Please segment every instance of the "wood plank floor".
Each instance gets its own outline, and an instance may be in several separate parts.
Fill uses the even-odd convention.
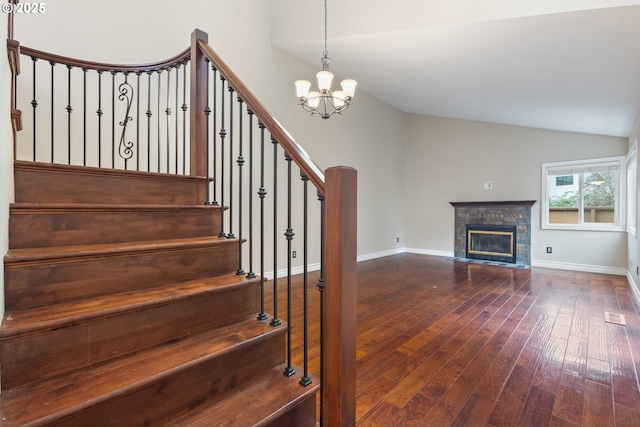
[[[640,390],[638,380],[640,365],[640,319],[625,277],[538,268],[528,270],[454,262],[441,257],[401,254],[358,264],[357,426],[392,426],[640,426]],[[302,335],[300,280],[296,277],[292,299],[292,319],[295,340]],[[318,371],[317,328],[310,328],[309,370],[314,374]],[[624,314],[627,324],[623,326],[605,321],[605,311]],[[309,278],[309,305],[317,306],[316,275]],[[302,367],[301,347],[292,349],[294,362]],[[286,307],[283,294],[279,305]]]

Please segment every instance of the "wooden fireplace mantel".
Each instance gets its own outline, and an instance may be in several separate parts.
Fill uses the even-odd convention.
[[[456,202],[449,202],[454,208],[465,207],[495,206],[531,206],[535,204],[536,200],[507,200],[503,201],[478,201]]]

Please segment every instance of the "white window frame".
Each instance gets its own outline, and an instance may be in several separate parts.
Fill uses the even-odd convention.
[[[634,237],[637,235],[637,190],[637,138],[636,138],[626,158],[626,216],[627,232]]]
[[[627,156],[611,157],[571,161],[543,163],[541,176],[542,180],[541,193],[541,229],[570,230],[607,231],[618,231],[622,232],[626,231],[625,223],[626,209],[626,178],[625,173],[627,160]],[[571,224],[549,223],[549,217],[548,195],[549,193],[549,176],[551,171],[562,169],[575,169],[579,172],[582,168],[586,172],[589,167],[595,167],[608,164],[613,164],[617,165],[619,172],[617,176],[615,202],[614,210],[615,214],[615,221],[613,224],[609,223],[587,223]],[[582,206],[577,209],[581,210]]]

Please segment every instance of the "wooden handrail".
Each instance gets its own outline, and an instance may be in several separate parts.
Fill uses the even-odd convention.
[[[190,49],[188,48],[171,58],[161,61],[149,63],[133,65],[121,64],[113,64],[96,62],[67,57],[38,50],[23,46],[20,46],[20,53],[27,56],[70,66],[100,71],[136,72],[159,71],[171,67],[190,58]]]
[[[246,86],[228,66],[213,50],[206,41],[202,39],[197,39],[197,45],[214,67],[235,91],[245,104],[249,110],[253,112],[258,119],[265,127],[269,131],[271,135],[298,166],[303,174],[312,182],[322,195],[325,191],[325,180],[323,171],[316,165],[311,160],[306,152],[297,144],[293,138],[268,111],[258,100]]]

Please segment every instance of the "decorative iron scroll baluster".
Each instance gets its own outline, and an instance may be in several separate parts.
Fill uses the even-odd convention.
[[[136,159],[136,170],[140,171],[140,109],[140,79],[141,73],[140,69],[135,71],[136,77],[136,154],[137,152]]]
[[[265,172],[265,126],[260,121],[258,125],[260,129],[261,138],[260,155],[260,187],[258,193],[260,200],[260,284],[260,312],[258,315],[258,320],[266,320],[268,317],[265,312],[265,294],[264,290],[265,282],[265,273],[264,269],[265,265],[265,261],[264,257],[265,251],[265,207],[264,203],[267,192],[264,186]]]
[[[151,172],[151,119],[152,115],[151,104],[151,75],[152,71],[147,69],[146,73],[148,77],[147,92],[147,109],[146,113],[147,119],[147,170]]]
[[[57,62],[53,61],[49,61],[51,68],[51,163],[54,163],[54,140],[55,142],[54,133],[55,113],[54,94],[54,89],[55,85],[54,78],[54,68]]]
[[[170,174],[170,134],[171,136],[170,127],[170,120],[172,112],[170,105],[170,97],[171,89],[170,91],[171,73],[171,68],[167,67],[167,78],[166,101],[166,107],[165,111],[166,115],[166,144],[167,142],[166,150],[167,164],[167,168],[166,172]]]
[[[205,91],[206,95],[206,104],[204,112],[206,117],[206,158],[207,162],[206,173],[206,181],[205,185],[206,189],[206,198],[205,205],[211,205],[210,187],[211,183],[210,176],[210,167],[209,163],[210,159],[210,145],[209,141],[210,137],[210,118],[211,110],[209,102],[209,86],[210,82],[209,77],[209,68],[207,65],[206,70],[206,87]],[[205,57],[205,61],[208,65],[209,60]]]
[[[229,188],[229,202],[228,206],[229,228],[229,233],[227,234],[227,238],[235,238],[233,231],[233,178],[233,137],[234,133],[233,112],[233,99],[234,89],[228,85],[229,97]],[[222,161],[224,162],[224,157]]]
[[[119,95],[118,100],[126,102],[125,118],[118,124],[123,127],[119,143],[118,152],[120,156],[124,161],[125,171],[127,168],[127,162],[133,155],[133,149],[134,144],[132,141],[126,142],[126,131],[128,122],[132,121],[130,114],[131,105],[133,100],[132,93],[133,95],[133,87],[128,82],[128,72],[124,72],[124,77],[125,79],[123,83],[119,85]]]
[[[248,233],[248,239],[249,247],[248,251],[249,255],[249,271],[247,274],[247,278],[255,278],[256,276],[253,270],[253,211],[253,199],[249,191],[249,199],[248,197],[249,204],[248,208],[249,214],[249,219],[248,224],[249,228]],[[249,166],[248,187],[251,191],[253,187],[253,146],[253,112],[247,108],[247,113],[249,116]]]
[[[243,205],[242,201],[244,196],[243,191],[243,168],[245,161],[243,155],[243,100],[239,97],[237,98],[239,115],[238,121],[239,133],[238,140],[239,152],[237,160],[238,168],[238,226],[238,256],[239,254],[238,269],[235,275],[244,275],[245,273],[242,267],[242,263],[243,223],[242,219],[243,213]]]
[[[103,70],[98,70],[98,108],[96,112],[98,117],[98,167],[102,166],[102,132],[102,117],[103,113],[102,106],[102,80]]]
[[[292,366],[292,241],[295,234],[292,228],[292,160],[290,156],[285,153],[285,159],[287,162],[287,228],[284,234],[287,241],[287,366],[282,373],[286,376],[291,376],[296,373]]]
[[[83,74],[83,166],[86,166],[87,156],[87,75],[88,69],[85,67],[82,68]]]
[[[36,116],[36,112],[38,104],[36,97],[36,63],[38,59],[35,57],[31,57],[33,69],[33,95],[31,103],[33,111],[33,161],[36,161],[37,146],[36,142],[37,140],[36,136],[37,136]]]
[[[225,194],[224,188],[225,181],[224,154],[224,143],[226,135],[225,124],[225,107],[224,94],[221,97],[221,128],[219,132],[220,140],[220,163],[221,167],[220,176],[221,180],[220,189],[220,195],[221,199],[220,202],[221,206],[224,206]],[[224,213],[221,217],[221,225],[220,230],[219,237],[226,237],[224,230]],[[221,83],[221,90],[223,94],[226,80],[222,77],[220,77]]]
[[[301,385],[306,386],[310,385],[312,381],[308,371],[308,345],[309,341],[308,334],[308,178],[302,173],[301,178],[303,182],[303,375],[299,382]]]
[[[319,354],[323,355],[324,339],[324,324],[325,302],[325,277],[324,273],[325,261],[324,263],[325,254],[324,250],[325,246],[325,204],[324,195],[318,193],[317,197],[320,203],[320,261],[319,280],[316,286],[319,292],[319,303],[320,307],[319,311],[320,319],[319,323],[320,327]],[[320,426],[324,425],[324,392],[325,377],[324,358],[320,356],[320,399],[319,406],[320,410],[319,419]]]
[[[71,104],[71,69],[74,68],[70,65],[67,65],[68,73],[68,102],[66,108],[68,115],[68,139],[67,143],[68,147],[68,164],[71,164],[71,114],[73,111]]]
[[[278,145],[276,140],[271,136],[271,142],[274,148],[273,159],[273,253],[273,301],[274,309],[273,318],[270,323],[273,327],[282,324],[278,316],[278,284],[277,253],[278,255],[277,246],[278,239],[277,234],[277,188],[278,190],[277,181],[277,151]]]

